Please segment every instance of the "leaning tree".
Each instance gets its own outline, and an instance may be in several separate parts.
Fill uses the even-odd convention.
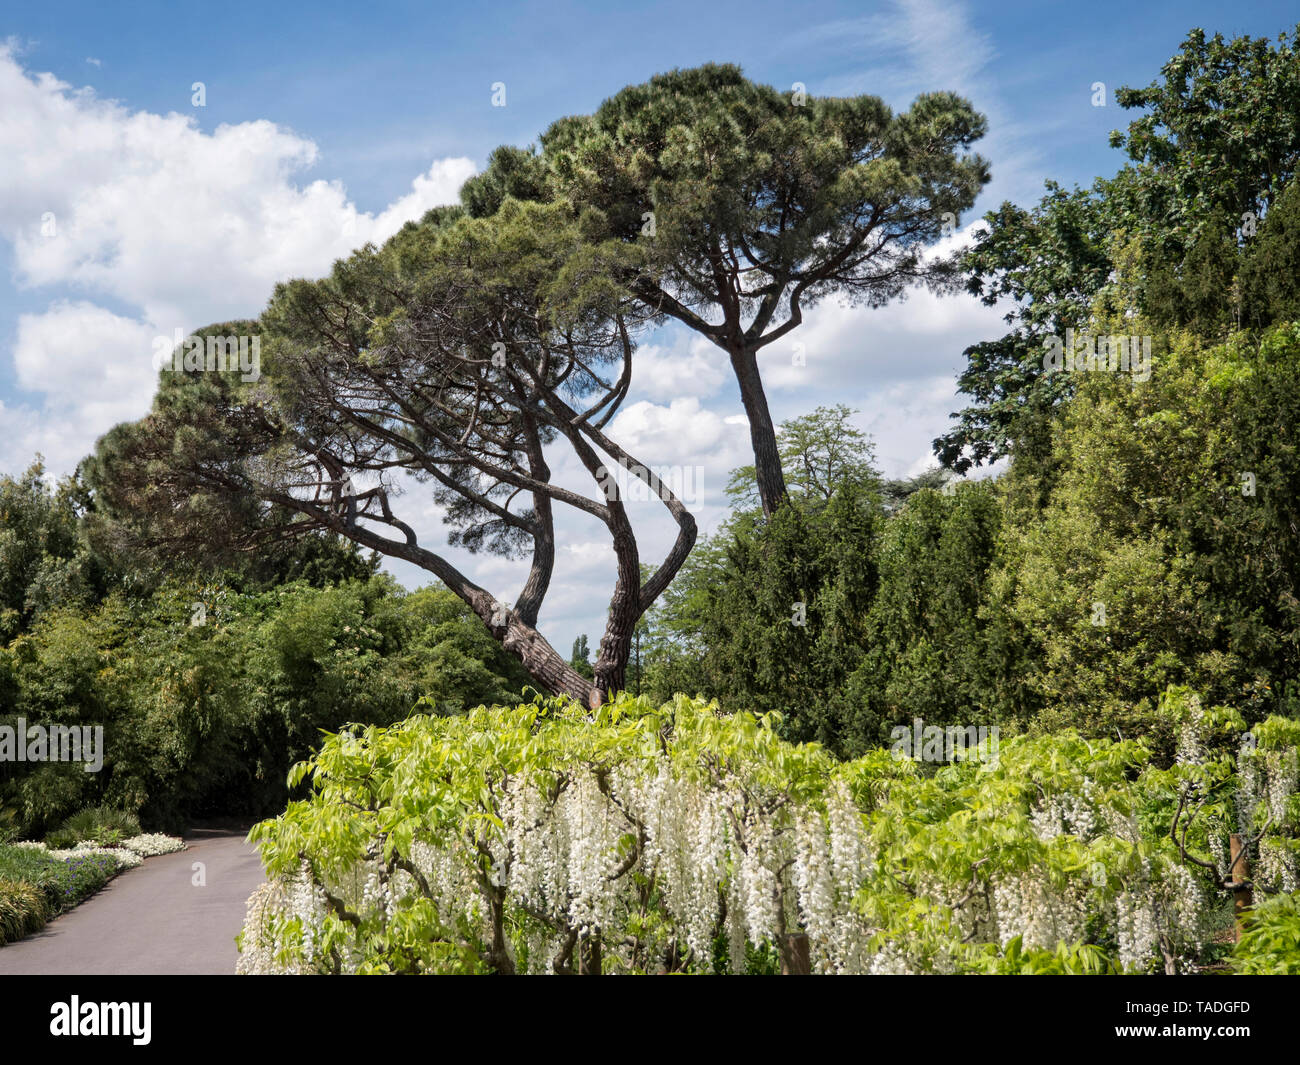
[[[164,371],[152,412],[139,422],[118,426],[101,440],[88,471],[103,504],[126,535],[153,546],[210,550],[246,533],[249,548],[272,527],[279,536],[323,529],[431,572],[464,601],[542,687],[597,705],[610,690],[621,689],[635,623],[671,580],[693,546],[697,526],[681,501],[650,469],[608,436],[605,428],[628,392],[637,309],[597,272],[584,277],[564,267],[581,240],[567,212],[553,205],[513,203],[486,220],[464,217],[458,209],[436,210],[378,249],[369,245],[338,263],[327,279],[281,283],[256,328],[263,339],[262,377],[245,383],[236,372]],[[537,617],[553,575],[556,505],[572,507],[604,524],[614,549],[617,575],[592,680],[584,677],[537,632]],[[469,549],[531,559],[528,575],[514,603],[502,602],[424,544],[399,512],[403,483],[412,479],[430,487],[456,542]],[[667,557],[643,579],[636,536],[616,469],[622,467],[661,500],[679,530]],[[547,453],[567,446],[595,485],[589,495],[554,482]],[[274,525],[258,518],[269,511],[294,514],[294,521]],[[204,332],[230,333],[228,324]]]
[[[798,328],[807,307],[834,294],[871,307],[883,306],[916,283],[946,289],[956,275],[953,260],[924,255],[924,248],[952,229],[989,179],[988,164],[965,150],[985,133],[986,120],[961,97],[945,92],[920,95],[906,112],[896,114],[878,97],[816,98],[796,87],[790,94],[749,81],[735,65],[709,65],[657,75],[606,100],[592,115],[561,118],[541,136],[540,149],[499,148],[484,173],[466,183],[461,198],[472,215],[491,215],[508,199],[549,199],[566,204],[582,221],[588,256],[574,256],[569,268],[584,272],[597,263],[658,321],[674,320],[705,337],[727,355],[750,427],[758,492],[764,512],[770,514],[786,497],[779,450],[758,364],[758,353]]]

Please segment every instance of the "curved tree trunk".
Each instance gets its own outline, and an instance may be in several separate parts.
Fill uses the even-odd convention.
[[[500,639],[503,648],[518,658],[524,669],[543,687],[555,694],[566,694],[592,709],[601,704],[604,690],[582,675],[552,647],[538,631],[511,612],[507,617],[505,626],[492,627],[493,635]]]
[[[619,573],[611,600],[604,633],[594,668],[593,686],[602,697],[605,693],[621,691],[626,686],[626,667],[630,656],[631,644],[636,623],[642,612],[640,608],[640,573],[637,549],[629,531],[614,536],[614,543]]]
[[[263,492],[263,499],[295,510],[318,521],[321,525],[363,546],[389,556],[406,560],[433,574],[481,619],[504,648],[518,659],[523,667],[540,686],[555,694],[566,694],[592,708],[601,703],[600,689],[576,671],[519,612],[497,601],[490,592],[471,581],[442,557],[419,546],[410,527],[390,516],[387,520],[405,534],[404,542],[383,536],[356,523],[354,510],[345,516],[280,492]],[[535,617],[535,607],[530,600],[526,607]]]

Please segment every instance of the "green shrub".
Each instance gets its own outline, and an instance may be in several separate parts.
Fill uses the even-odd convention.
[[[149,828],[174,831],[196,818],[231,815],[268,816],[285,807],[287,769],[317,747],[321,729],[336,730],[349,721],[386,723],[402,719],[421,696],[430,695],[441,714],[515,698],[529,678],[477,617],[446,588],[407,593],[386,577],[321,589],[298,582],[255,593],[240,593],[226,584],[172,581],[145,598],[123,589],[89,611],[52,610],[33,628],[0,650],[0,722],[104,727],[104,773],[88,773],[72,762],[10,764],[0,776],[0,820],[27,838],[43,838],[88,805],[135,812]],[[100,824],[73,821],[80,838],[112,843],[112,836],[96,836],[102,826],[130,836],[135,825]],[[206,606],[206,624],[190,624],[195,602]]]
[[[55,873],[45,885],[47,897],[51,897],[61,910],[73,907],[100,889],[119,870],[119,864],[109,855],[87,855],[62,861],[63,871]]]
[[[1252,975],[1300,975],[1300,893],[1291,893],[1270,898],[1255,908],[1231,959],[1232,967],[1236,973]]]
[[[105,806],[93,806],[84,808],[67,819],[60,828],[47,836],[47,844],[55,849],[73,846],[80,842],[86,841],[108,846],[118,844],[123,839],[139,835],[141,830],[138,819],[132,814]]]
[[[43,928],[47,918],[47,906],[45,897],[40,888],[27,881],[0,877],[0,944],[12,942]]]
[[[75,847],[81,840],[77,832],[67,828],[59,828],[48,833],[45,839],[46,846],[52,849],[69,849]]]
[[[34,848],[7,845],[0,847],[0,878],[15,880],[24,880],[38,884],[50,867],[59,864],[59,860],[52,857],[44,851]]]
[[[1028,950],[1024,948],[1022,936],[1016,936],[1000,951],[992,944],[982,945],[982,954],[968,962],[964,971],[973,974],[1000,975],[1115,975],[1123,971],[1115,959],[1095,944],[1059,942],[1055,950]]]

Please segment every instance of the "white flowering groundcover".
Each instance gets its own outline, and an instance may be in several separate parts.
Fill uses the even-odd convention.
[[[238,970],[245,973],[434,972],[678,972],[811,971],[831,973],[1195,971],[1232,932],[1232,895],[1227,889],[1229,835],[1241,832],[1253,847],[1255,893],[1295,892],[1300,876],[1297,722],[1273,717],[1249,731],[1233,709],[1202,710],[1193,697],[1168,700],[1183,730],[1176,761],[1161,768],[1144,741],[1086,740],[1072,733],[1004,739],[997,760],[927,768],[882,750],[843,764],[816,746],[782,742],[775,716],[730,715],[685,696],[661,707],[624,695],[595,712],[561,700],[476,710],[459,717],[415,716],[396,726],[330,736],[313,759],[295,768],[290,784],[310,779],[312,796],[252,830],[271,878],[249,901]]]
[[[41,850],[57,860],[97,855],[109,856],[115,862],[118,872],[139,866],[145,857],[164,854],[186,849],[186,844],[179,838],[157,833],[146,833],[123,840],[119,845],[110,847],[100,846],[90,842],[81,842],[72,848],[50,849],[40,841],[24,841],[15,845]]]

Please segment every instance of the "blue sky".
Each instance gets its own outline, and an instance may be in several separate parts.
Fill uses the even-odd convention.
[[[55,473],[67,472],[113,422],[143,414],[152,391],[151,337],[231,316],[255,317],[277,278],[318,275],[356,243],[384,237],[454,191],[498,143],[527,143],[561,114],[591,111],[605,96],[661,70],[713,60],[739,62],[750,76],[787,90],[799,81],[813,94],[875,93],[901,109],[920,91],[951,88],[989,115],[990,134],[978,148],[992,163],[994,180],[967,223],[1002,200],[1032,201],[1046,178],[1082,184],[1121,165],[1105,136],[1129,118],[1110,98],[1116,86],[1148,84],[1191,27],[1274,37],[1300,19],[1294,3],[1034,4],[892,0],[886,3],[736,3],[246,4],[18,4],[6,0],[0,12],[0,183],[0,471],[17,472],[40,450]],[[998,314],[969,300],[917,297],[877,312],[821,307],[801,330],[809,365],[798,371],[774,351],[765,370],[778,420],[832,401],[854,405],[889,475],[917,472],[957,403],[952,384],[964,347],[999,330]],[[702,465],[706,492],[698,511],[706,530],[720,520],[726,471],[748,459],[735,389],[710,352],[675,331],[664,331],[647,349],[619,429],[650,463]],[[611,567],[599,530],[577,519],[560,530],[565,545],[543,631],[564,650],[579,630],[598,638]],[[502,561],[453,555],[473,577],[509,595],[519,570]],[[413,492],[409,501],[432,549],[442,544],[436,512]],[[665,519],[648,535],[647,548],[666,547],[672,529]],[[506,83],[506,107],[491,107],[492,83]],[[1092,84],[1106,83],[1107,107],[1092,106]],[[191,106],[192,83],[205,83],[206,106]],[[407,584],[421,575],[395,568]]]

